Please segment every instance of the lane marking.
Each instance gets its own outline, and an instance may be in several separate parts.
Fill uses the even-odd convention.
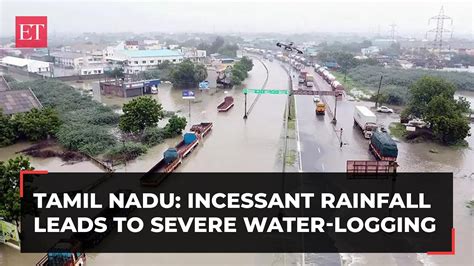
[[[321,151],[319,147],[318,148],[318,152],[321,153]]]
[[[324,163],[322,163],[321,166],[323,171],[325,171]]]

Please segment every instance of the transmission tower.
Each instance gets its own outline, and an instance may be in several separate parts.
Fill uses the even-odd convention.
[[[433,32],[435,33],[435,37],[433,41],[433,48],[437,49],[442,50],[443,42],[443,33],[448,32],[452,32],[449,30],[444,28],[445,26],[445,20],[449,20],[451,23],[451,27],[453,23],[453,22],[452,18],[444,14],[444,9],[442,6],[438,15],[430,18],[429,23],[434,20],[436,21],[436,28],[432,29],[427,32],[427,34]]]
[[[397,25],[393,23],[390,25],[389,26],[391,27],[390,34],[392,42],[395,42],[396,29]]]

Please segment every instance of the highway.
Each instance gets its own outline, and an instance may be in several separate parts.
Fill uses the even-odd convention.
[[[317,116],[315,112],[315,104],[311,96],[296,95],[295,97],[296,101],[296,114],[298,125],[301,151],[302,167],[303,172],[344,172],[346,167],[346,161],[355,159],[364,160],[372,159],[372,155],[368,151],[368,141],[363,137],[359,128],[353,126],[353,112],[355,104],[344,99],[337,102],[337,123],[333,125],[332,121],[335,105],[334,96],[321,96],[321,98],[327,105],[326,114]],[[332,91],[331,86],[324,80],[311,68],[307,67],[306,70],[315,77],[314,90]],[[340,129],[343,129],[342,136],[343,148],[340,147]],[[294,89],[299,85],[295,79]]]

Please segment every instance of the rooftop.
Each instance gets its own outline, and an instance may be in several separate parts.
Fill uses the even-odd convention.
[[[36,108],[41,108],[42,106],[34,94],[30,89],[25,90],[12,90],[0,91],[0,107],[4,114],[12,114],[30,111],[31,109]]]
[[[124,50],[119,52],[125,55],[125,56],[133,58],[146,57],[165,57],[182,56],[182,53],[178,51],[174,50],[165,49],[162,49],[158,50]]]
[[[50,62],[47,62],[36,60],[22,58],[9,56],[7,56],[3,58],[2,57],[1,61],[3,64],[12,65],[17,67],[21,67],[30,66],[27,68],[42,68],[49,67]]]
[[[51,52],[51,56],[55,57],[66,58],[71,58],[71,59],[83,57],[84,56],[80,53],[70,52],[55,51],[53,51],[55,52]]]

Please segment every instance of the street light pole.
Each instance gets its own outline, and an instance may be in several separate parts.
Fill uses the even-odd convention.
[[[191,122],[191,99],[189,99],[189,119]]]
[[[244,106],[245,104],[244,110],[244,114],[243,118],[246,119],[247,119],[248,115],[247,117],[247,93],[244,93]]]
[[[381,75],[378,88],[377,95],[376,97],[375,108],[378,108],[378,103],[380,95],[380,91],[383,78],[383,75]]]
[[[338,95],[335,95],[335,103],[334,114],[332,122],[335,124],[337,123],[336,114],[337,116],[337,99]]]

